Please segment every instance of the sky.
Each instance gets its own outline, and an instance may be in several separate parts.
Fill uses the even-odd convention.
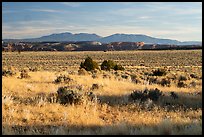
[[[19,38],[35,38],[56,33],[70,32],[75,34],[78,33],[94,33],[103,37],[117,33],[130,34],[142,34],[158,38],[164,38],[173,39],[181,41],[202,41],[202,2],[131,2],[2,2],[2,35],[3,39],[10,38],[10,39]]]

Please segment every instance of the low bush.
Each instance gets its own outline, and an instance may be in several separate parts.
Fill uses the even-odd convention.
[[[134,74],[132,74],[130,75],[131,79],[132,82],[138,84],[136,83],[140,83],[140,81],[138,77]]]
[[[183,75],[180,75],[178,79],[180,81],[186,81],[187,79],[187,77]]]
[[[81,62],[80,67],[80,69],[83,68],[87,71],[91,71],[96,69],[100,69],[99,68],[98,64],[94,61],[93,60],[91,57],[87,57],[84,62]]]
[[[139,99],[144,100],[145,98],[149,98],[147,97],[149,96],[142,91],[139,91],[135,90],[137,91],[133,91],[130,96],[132,96],[130,97],[134,100],[141,100]]]
[[[190,73],[190,77],[193,78],[198,78],[198,76],[197,75],[192,73],[191,75]]]
[[[116,70],[114,71],[120,70],[124,71],[125,69],[122,65],[118,65],[116,64],[113,69]]]
[[[137,90],[132,92],[130,96],[133,100],[147,101],[145,100],[150,99],[153,101],[158,101],[159,98],[162,94],[162,92],[156,88],[155,89],[151,89],[149,90],[145,89],[144,91],[137,91]]]
[[[94,101],[94,99],[97,99],[96,95],[93,94],[93,92],[88,92],[82,93],[82,91],[77,90],[69,88],[71,87],[66,86],[64,87],[62,87],[58,88],[57,93],[57,99],[59,103],[64,105],[67,104],[73,104],[78,105],[83,103],[85,101],[83,100]]]
[[[98,101],[99,101],[99,100],[96,95],[92,92],[87,92],[83,95],[90,101],[95,101],[93,100]]]
[[[192,81],[190,84],[191,87],[196,87],[196,85],[197,85],[195,81]]]
[[[174,92],[170,92],[170,96],[174,99],[178,99],[178,94],[177,94]]]
[[[99,89],[99,85],[97,84],[93,84],[91,88],[91,90],[94,90]]]
[[[169,75],[168,74],[166,78],[173,80],[176,80],[176,75],[171,73]]]
[[[57,91],[58,97],[58,101],[59,99],[60,104],[80,104],[82,102],[83,98],[82,94],[81,94],[75,90],[69,89],[69,87],[60,87]]]
[[[11,70],[9,70],[3,69],[2,72],[2,76],[6,76],[6,77],[15,75],[17,73]]]
[[[129,75],[123,74],[120,76],[124,79],[128,79],[129,77]]]
[[[73,79],[68,76],[64,75],[61,75],[57,77],[54,81],[56,83],[68,83],[73,81]]]
[[[148,96],[151,100],[156,101],[157,101],[162,94],[162,92],[156,88],[153,90],[149,90]]]
[[[21,79],[26,78],[30,78],[29,74],[28,76],[28,71],[26,70],[22,70],[20,74],[20,77]]]
[[[96,74],[92,74],[92,78],[95,79],[100,77]]]
[[[183,88],[187,87],[187,84],[182,81],[180,81],[177,83],[177,87],[182,88],[183,86]]]
[[[119,70],[125,70],[123,66],[122,68],[122,65],[119,65],[114,62],[115,61],[109,60],[104,60],[101,65],[101,70],[111,71],[110,70],[112,69],[116,71]]]
[[[149,84],[157,84],[158,80],[157,82],[157,78],[153,77],[148,77],[147,79],[149,82]]]
[[[165,69],[164,69],[158,68],[160,69],[155,70],[152,72],[152,76],[165,76],[167,73]]]
[[[163,78],[160,83],[162,86],[168,86],[169,87],[171,83],[171,81],[169,79]]]
[[[114,69],[114,68],[116,64],[116,63],[111,60],[106,61],[108,60],[104,60],[101,65],[101,70],[111,71],[109,70],[113,69]]]
[[[36,72],[40,70],[40,68],[38,67],[31,67],[30,66],[29,71],[34,72]]]

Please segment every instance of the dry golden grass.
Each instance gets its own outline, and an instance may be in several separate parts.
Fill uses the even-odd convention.
[[[13,66],[17,74],[10,77],[6,77],[2,76],[2,134],[24,134],[41,135],[78,134],[87,135],[85,134],[114,135],[159,135],[163,134],[168,135],[179,135],[184,134],[189,135],[202,134],[202,76],[201,50],[196,51],[136,51],[103,53],[101,52],[80,52],[56,53],[46,52],[28,53],[26,52],[19,55],[15,53],[3,53],[3,67],[8,67]],[[93,79],[91,72],[86,75],[78,75],[78,68],[80,63],[88,53],[101,63],[104,59],[108,57],[125,63],[126,71],[118,71],[116,76],[115,71],[106,72],[104,71],[98,71]],[[83,87],[81,92],[92,91],[100,100],[100,102],[85,100],[81,105],[62,105],[57,102],[55,94],[57,93],[58,88],[66,85],[73,86],[79,85]],[[164,67],[165,65],[145,66],[140,66],[133,62],[141,62],[140,57],[133,59],[134,54],[143,56],[145,64],[151,64],[149,58],[155,56],[154,62],[163,57],[167,57],[162,62],[170,66],[166,67],[170,70],[167,76],[158,77],[158,79],[166,78],[169,74],[176,74],[176,79],[171,82],[170,86],[162,86],[158,84],[149,84],[146,78],[145,72],[149,73],[154,69],[158,67]],[[167,95],[161,98],[155,104],[150,101],[145,102],[133,101],[130,99],[130,95],[133,90],[143,90],[146,89],[153,89],[157,88]],[[34,72],[29,71],[30,79],[19,79],[21,69],[33,66],[38,58],[38,63],[48,62],[50,68]],[[180,74],[184,75],[188,78],[191,73],[197,74],[198,78],[190,78],[184,81],[188,87],[177,88],[178,77]],[[69,75],[74,81],[70,83],[61,83],[57,84],[53,81],[61,74]],[[140,83],[135,83],[131,81],[130,77],[126,78],[120,77],[123,75],[131,76],[129,75],[136,74]],[[171,57],[179,56],[175,59],[180,66],[172,64],[167,59],[171,52]],[[61,67],[55,67],[60,63],[58,59],[64,60],[61,64],[68,62],[66,70],[60,70]],[[169,96],[172,91],[178,94],[179,98],[174,100]],[[100,88],[93,90],[91,89],[93,84],[98,84]],[[196,86],[188,86],[193,81],[195,81]],[[29,62],[22,62],[23,58],[28,58]],[[191,65],[188,60],[190,58],[194,61]],[[21,62],[21,68],[16,65]],[[74,62],[78,63],[78,66],[72,64]],[[53,55],[56,56],[55,60],[51,61],[53,59]],[[46,68],[48,65],[41,65]],[[122,56],[124,60],[119,60]],[[182,58],[181,53],[185,56]],[[69,67],[69,60],[71,65]],[[169,103],[172,105],[165,105]],[[184,58],[185,60],[179,60]],[[129,62],[126,60],[132,60]]]

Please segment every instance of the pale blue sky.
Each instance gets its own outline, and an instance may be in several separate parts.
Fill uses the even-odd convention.
[[[143,34],[159,38],[168,38],[183,41],[202,41],[202,2],[127,2],[55,2],[2,2],[2,32],[3,38],[27,38],[38,37],[55,33],[69,32],[74,33],[94,33],[104,37],[115,33],[136,34]]]

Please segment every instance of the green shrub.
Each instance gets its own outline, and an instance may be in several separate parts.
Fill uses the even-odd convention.
[[[108,60],[104,60],[101,65],[101,70],[111,71],[109,70],[114,69],[115,65],[116,65],[115,62],[114,62],[111,60],[106,61]]]
[[[165,76],[167,73],[165,69],[156,69],[158,70],[154,70],[152,76]]]
[[[114,67],[115,72],[116,71],[119,70],[123,70],[122,71],[126,69],[121,65],[117,65],[117,63]]]
[[[123,68],[122,66],[115,63],[114,61],[110,60],[104,60],[101,65],[101,70],[111,71],[110,70],[112,69],[116,71],[119,70],[124,70],[124,66]]]
[[[94,69],[99,69],[99,68],[98,64],[94,61],[93,61],[91,57],[87,57],[84,62],[81,62],[80,67],[81,68],[83,68],[87,71],[96,70]]]

